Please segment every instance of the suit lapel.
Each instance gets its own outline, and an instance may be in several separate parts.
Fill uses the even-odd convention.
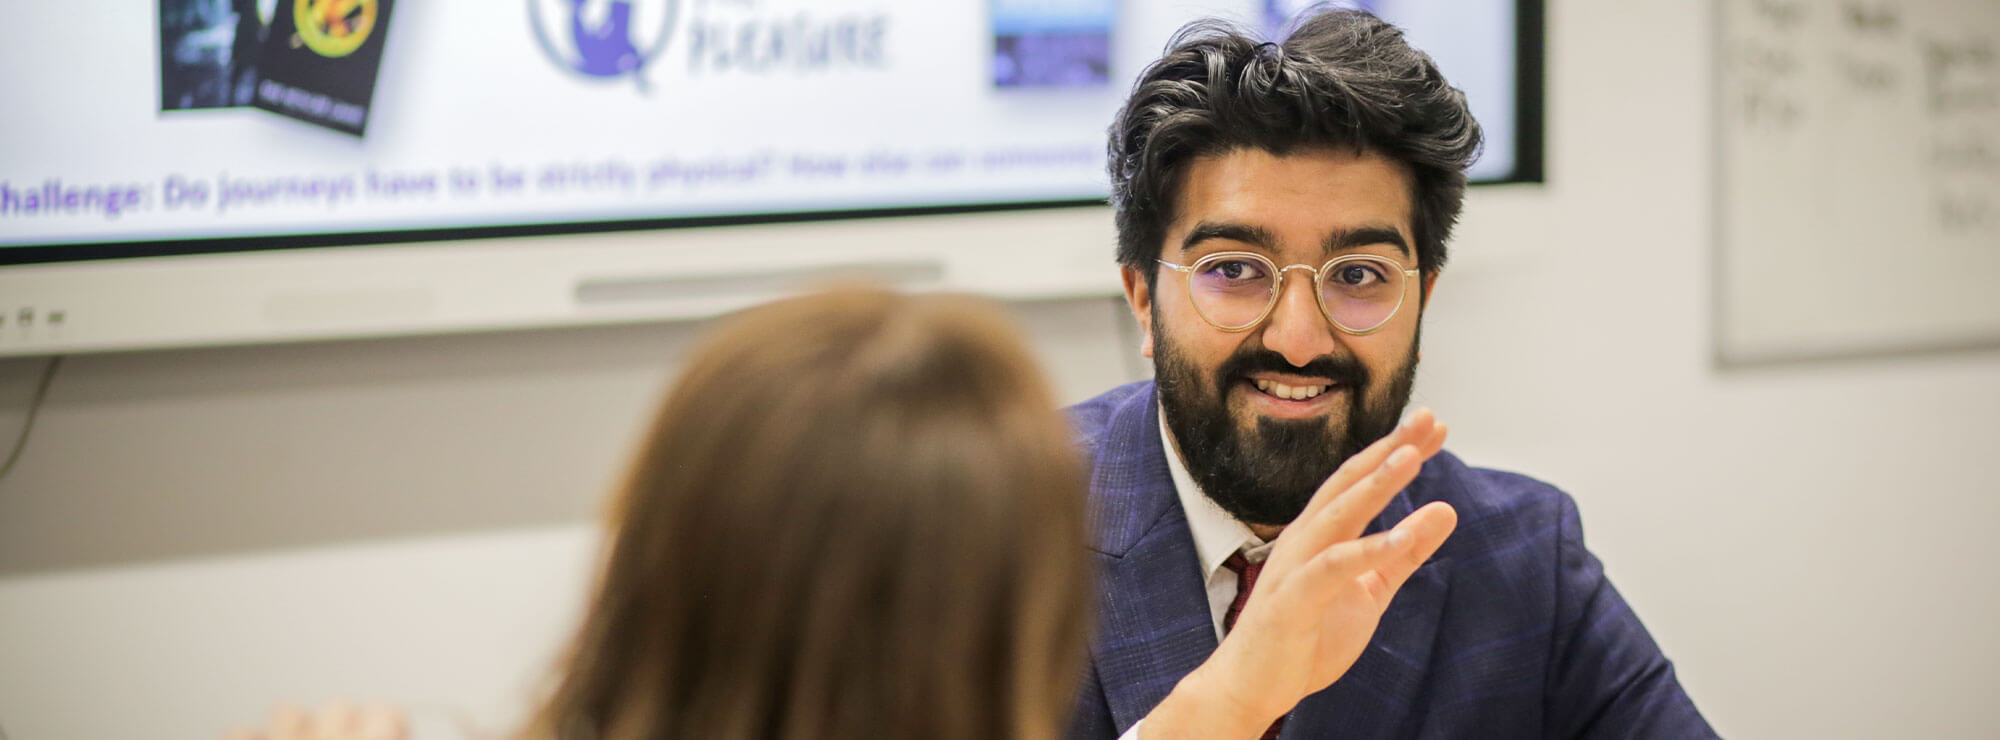
[[[1150,386],[1115,409],[1097,448],[1092,473],[1093,540],[1101,568],[1099,631],[1090,648],[1115,725],[1122,732],[1150,712],[1179,682],[1212,654],[1217,646],[1204,583],[1185,516],[1175,494],[1159,432],[1155,394]],[[1392,601],[1368,647],[1347,674],[1329,688],[1304,699],[1289,717],[1282,736],[1289,738],[1393,734],[1421,718],[1424,685],[1442,611],[1449,592],[1449,559],[1435,559],[1416,570]],[[1372,533],[1398,522],[1415,510],[1408,490],[1398,494],[1367,530]]]
[[[1176,683],[1202,663],[1217,646],[1204,583],[1185,517],[1176,497],[1158,429],[1155,396],[1149,387],[1114,411],[1096,456],[1093,470],[1094,542],[1102,568],[1099,632],[1092,645],[1092,653],[1114,722],[1121,731],[1145,716],[1170,692]]]

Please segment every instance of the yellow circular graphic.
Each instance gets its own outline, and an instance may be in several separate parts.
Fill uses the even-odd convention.
[[[374,28],[378,12],[378,0],[294,0],[294,15],[296,31],[294,46],[301,44],[324,57],[341,57],[352,53],[365,43]]]

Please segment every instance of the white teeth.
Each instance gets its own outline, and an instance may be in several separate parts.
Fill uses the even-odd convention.
[[[1315,397],[1327,391],[1330,386],[1324,385],[1295,387],[1257,378],[1254,383],[1258,389],[1276,397],[1292,400],[1303,400]]]

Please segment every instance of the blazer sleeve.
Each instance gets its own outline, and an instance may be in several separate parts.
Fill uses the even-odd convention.
[[[1577,509],[1571,497],[1561,495],[1558,526],[1555,624],[1546,692],[1548,737],[1555,738],[1708,738],[1717,737],[1678,682],[1673,667],[1633,611],[1604,575],[1601,562],[1585,548]]]

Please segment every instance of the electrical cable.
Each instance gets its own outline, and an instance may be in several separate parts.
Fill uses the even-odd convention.
[[[19,461],[26,447],[39,412],[45,400],[55,374],[63,359],[63,355],[56,355],[51,357],[44,369],[35,391],[29,402],[26,417],[18,437],[4,463],[0,463],[0,482],[4,480]],[[0,740],[6,740],[4,730],[0,730]]]

